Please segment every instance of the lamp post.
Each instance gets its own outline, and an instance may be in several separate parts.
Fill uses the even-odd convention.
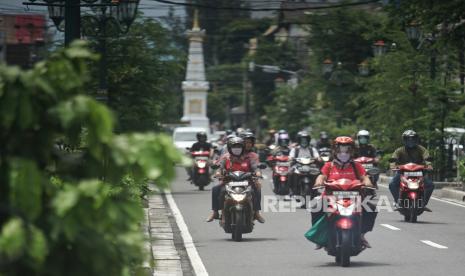
[[[372,47],[374,56],[377,57],[383,55],[387,50],[387,48],[384,41],[383,40],[379,40],[375,42]]]

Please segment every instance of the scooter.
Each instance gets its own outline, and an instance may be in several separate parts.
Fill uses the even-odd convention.
[[[417,217],[423,213],[426,206],[425,201],[424,172],[430,169],[429,167],[413,163],[410,163],[401,165],[396,169],[392,170],[400,172],[400,190],[398,202],[398,210],[404,217],[404,221],[413,223],[417,222]]]
[[[272,167],[272,175],[274,187],[274,193],[280,195],[289,195],[290,190],[289,179],[289,175],[291,164],[289,156],[285,155],[279,155],[273,156],[268,157],[267,161]]]
[[[362,211],[361,202],[366,194],[366,190],[372,190],[363,185],[363,183],[358,180],[340,179],[338,180],[325,182],[323,199],[329,202],[329,207],[325,212],[329,220],[328,227],[328,243],[326,247],[328,255],[335,256],[336,263],[344,267],[350,266],[350,260],[352,256],[356,256],[366,248],[362,246],[361,236],[362,216]]]
[[[326,147],[325,147],[318,149],[320,156],[320,157],[324,162],[328,162],[330,160],[331,154],[331,149]]]
[[[313,197],[313,186],[317,176],[321,173],[316,163],[316,160],[308,157],[304,158],[295,158],[295,168],[293,172],[293,179],[296,181],[293,184],[293,191],[294,195],[299,195],[305,200],[302,203],[301,208],[306,208],[306,201],[307,197]]]
[[[378,188],[377,181],[379,178],[380,173],[380,169],[375,166],[375,158],[367,157],[360,157],[353,160],[356,162],[361,164],[365,169],[368,175],[371,182],[374,186],[377,190]]]
[[[209,160],[209,156],[210,152],[208,151],[194,151],[196,152],[191,152],[191,155],[194,161],[191,178],[192,183],[198,186],[199,190],[204,190],[204,186],[207,186],[210,182],[209,165],[208,167]]]

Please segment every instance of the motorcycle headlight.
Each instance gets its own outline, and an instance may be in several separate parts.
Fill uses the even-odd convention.
[[[198,168],[205,168],[206,166],[206,162],[198,162],[197,164]]]
[[[410,190],[415,190],[419,189],[419,181],[415,181],[407,180],[407,185]]]
[[[238,201],[243,201],[245,199],[246,195],[247,194],[231,194],[231,196],[233,199],[234,200],[240,202]]]

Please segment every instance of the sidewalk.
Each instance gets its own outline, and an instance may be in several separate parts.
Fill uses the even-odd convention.
[[[180,233],[165,197],[162,193],[158,192],[154,186],[151,186],[152,194],[148,196],[148,208],[145,208],[145,215],[146,221],[144,227],[146,236],[148,237],[146,246],[151,253],[150,260],[146,263],[153,262],[154,268],[150,275],[158,276],[164,275],[168,275],[172,276],[177,275],[185,275],[189,276],[194,275],[193,270],[184,246],[183,240]]]

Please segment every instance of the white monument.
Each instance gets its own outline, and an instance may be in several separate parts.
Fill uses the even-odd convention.
[[[184,101],[183,116],[180,121],[188,122],[191,126],[209,128],[209,120],[207,116],[207,92],[209,88],[209,84],[206,80],[205,75],[205,69],[203,53],[203,39],[205,36],[205,31],[200,29],[198,19],[198,11],[195,10],[193,28],[186,33],[190,42],[187,68],[186,73],[186,78],[182,85],[184,97]]]

